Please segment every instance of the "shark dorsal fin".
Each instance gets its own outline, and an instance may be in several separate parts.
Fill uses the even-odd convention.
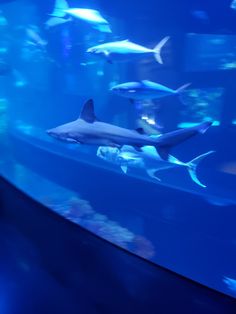
[[[79,118],[89,123],[93,123],[94,122],[97,120],[94,111],[94,103],[92,99],[89,99],[84,105],[83,107]]]

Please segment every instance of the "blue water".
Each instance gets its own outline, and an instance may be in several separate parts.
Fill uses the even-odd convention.
[[[88,15],[83,12],[83,18],[66,15],[61,9],[66,1],[56,1],[57,14],[51,15],[55,7],[55,1],[20,0],[16,1],[0,1],[0,126],[1,150],[0,173],[29,195],[58,213],[109,241],[125,249],[205,285],[232,296],[236,297],[236,234],[235,230],[236,208],[236,151],[234,146],[236,135],[235,86],[236,64],[236,11],[230,0],[200,1],[154,0],[133,2],[105,1],[80,1],[79,8],[99,11],[105,21],[99,24],[88,20]],[[160,170],[157,175],[160,181],[148,175],[145,168],[130,168],[126,175],[118,165],[98,158],[96,145],[80,145],[58,141],[47,134],[46,130],[77,119],[84,103],[91,97],[94,101],[96,114],[99,120],[130,129],[143,128],[148,135],[158,135],[181,128],[187,128],[209,120],[213,123],[207,132],[171,148],[171,154],[185,163],[208,151],[216,151],[200,163],[197,169],[197,177],[207,188],[200,187],[192,180],[184,167]],[[165,36],[171,37],[161,50],[162,65],[155,60],[154,54],[135,60],[115,61],[105,51],[104,58],[89,55],[85,50],[100,44],[128,39],[151,50]],[[184,84],[191,83],[181,94],[135,102],[109,91],[118,83],[149,80],[175,90]],[[67,0],[68,8],[78,8],[78,2]]]

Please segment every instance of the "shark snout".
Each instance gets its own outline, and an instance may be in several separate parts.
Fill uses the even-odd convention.
[[[116,93],[122,92],[122,89],[120,87],[114,86],[110,88],[110,91]]]
[[[58,138],[58,136],[57,132],[54,131],[54,129],[48,129],[50,130],[46,130],[46,133],[50,136],[54,138]]]
[[[48,129],[50,130],[46,130],[46,133],[49,135],[53,136],[53,132],[54,133],[52,129]]]
[[[93,54],[91,53],[96,53],[96,49],[92,47],[93,48],[89,48],[85,51],[88,53]]]

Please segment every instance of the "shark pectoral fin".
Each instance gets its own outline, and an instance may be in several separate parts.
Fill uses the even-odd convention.
[[[110,53],[108,52],[110,51],[104,50],[104,55],[107,57],[109,57]]]
[[[146,134],[143,128],[141,127],[138,128],[134,130],[138,132],[138,133],[143,135]]]
[[[113,63],[110,57],[110,55],[109,51],[105,50],[104,52],[104,56],[105,56],[108,63],[112,64]]]
[[[66,140],[68,143],[75,144],[82,144],[80,142],[76,140],[71,138],[67,138]]]
[[[92,98],[85,103],[83,107],[79,118],[89,123],[93,123],[93,122],[97,121],[97,119],[94,112],[94,104]]]
[[[127,166],[121,166],[122,171],[126,174],[127,174],[128,168]]]
[[[152,178],[156,179],[156,180],[160,181],[162,180],[155,175],[155,173],[159,170],[157,169],[148,169],[146,170],[148,175]]]

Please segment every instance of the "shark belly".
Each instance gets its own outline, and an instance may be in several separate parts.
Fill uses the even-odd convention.
[[[132,51],[122,51],[110,52],[110,53],[107,58],[113,61],[118,62],[128,61],[137,60],[147,57],[148,57],[153,54],[149,52],[144,52],[134,51],[130,50]]]

